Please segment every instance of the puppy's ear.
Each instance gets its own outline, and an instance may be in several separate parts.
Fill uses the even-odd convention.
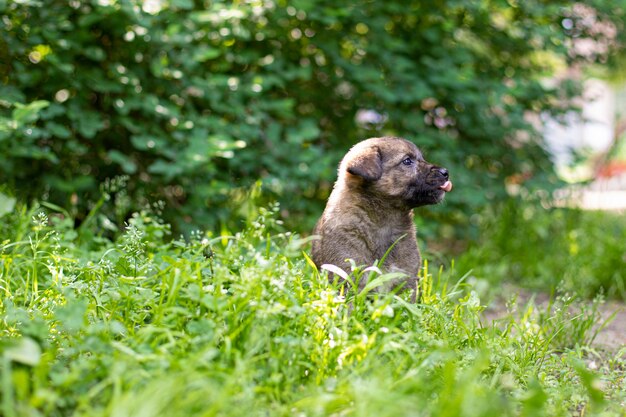
[[[347,165],[347,170],[350,174],[359,176],[368,181],[375,181],[381,178],[383,170],[382,161],[382,156],[379,148],[374,146],[375,147],[369,147],[363,150],[352,158]]]

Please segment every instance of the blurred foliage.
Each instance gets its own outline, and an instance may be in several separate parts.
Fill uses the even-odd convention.
[[[197,227],[237,227],[237,215],[257,180],[262,179],[264,199],[280,199],[287,224],[308,231],[318,214],[334,180],[336,164],[352,143],[367,137],[390,134],[408,137],[424,149],[427,159],[449,168],[457,188],[443,209],[423,214],[445,216],[448,223],[466,223],[467,216],[489,202],[506,197],[505,185],[549,188],[556,181],[549,158],[532,123],[533,115],[562,112],[570,108],[569,99],[580,92],[577,81],[545,82],[558,66],[600,62],[621,45],[623,2],[595,0],[583,4],[566,1],[425,1],[335,2],[315,0],[229,2],[201,0],[47,0],[0,1],[0,176],[18,191],[20,200],[39,198],[71,209],[70,214],[82,222],[102,194],[98,187],[106,178],[127,175],[115,215],[123,217],[146,202],[162,199],[167,203],[165,215],[179,231]],[[579,48],[581,41],[598,47]]]
[[[482,234],[456,262],[455,267],[460,271],[472,270],[472,276],[492,282],[512,281],[520,285],[537,289],[553,288],[557,286],[585,297],[591,297],[599,293],[626,300],[626,245],[626,219],[620,214],[559,208],[547,209],[528,204],[522,205],[512,202],[484,216],[478,221]]]

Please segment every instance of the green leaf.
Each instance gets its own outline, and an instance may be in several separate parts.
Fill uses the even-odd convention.
[[[7,214],[12,212],[15,206],[16,200],[16,199],[5,194],[1,193],[0,194],[0,218]]]
[[[65,139],[69,138],[71,136],[71,132],[67,127],[55,122],[50,122],[46,123],[46,128],[52,135],[53,136],[58,138]]]
[[[208,60],[214,59],[221,55],[221,51],[217,48],[205,47],[201,47],[197,49],[194,53],[193,60],[197,62],[204,62]]]
[[[172,0],[171,5],[179,9],[188,10],[193,9],[194,3],[192,0]]]
[[[372,290],[381,286],[383,286],[388,282],[399,279],[397,278],[407,277],[406,273],[394,272],[393,273],[389,273],[381,275],[370,281],[366,285],[363,289],[359,294],[359,297],[364,297]]]
[[[80,299],[70,299],[68,303],[57,308],[55,312],[55,317],[58,321],[61,328],[69,333],[76,333],[84,328],[86,324],[85,316],[88,305],[87,301]]]
[[[299,123],[297,127],[289,128],[287,131],[287,140],[291,143],[302,143],[316,139],[320,134],[320,130],[318,126],[316,121],[311,119],[304,119]]]
[[[95,112],[82,112],[77,115],[77,129],[84,137],[89,138],[93,138],[99,130],[103,129],[104,123],[102,119],[102,115]]]
[[[42,100],[38,100],[25,105],[19,103],[15,103],[15,108],[12,113],[12,119],[21,124],[33,122],[38,119],[38,115],[40,110],[46,107],[50,104],[48,101]]]
[[[138,150],[145,151],[156,148],[161,147],[156,145],[162,145],[162,142],[156,138],[150,135],[140,134],[142,135],[135,135],[131,136],[131,143],[133,144],[134,148]]]
[[[179,166],[171,162],[166,161],[160,158],[148,167],[148,172],[155,174],[159,174],[163,176],[168,181],[174,178],[182,173],[182,167]]]
[[[32,339],[26,337],[19,340],[15,346],[7,348],[4,354],[6,358],[14,362],[33,367],[39,364],[42,352],[39,344]]]
[[[121,166],[124,172],[128,174],[134,174],[137,170],[137,166],[134,160],[128,156],[117,150],[110,150],[107,154],[110,159],[114,162]]]
[[[605,404],[605,395],[602,389],[602,382],[600,377],[586,367],[585,363],[576,359],[572,359],[571,363],[578,375],[589,396],[593,410],[597,410]]]
[[[83,54],[84,52],[84,55],[91,59],[95,61],[100,61],[104,60],[106,56],[105,52],[102,48],[94,46],[92,46],[84,49]]]

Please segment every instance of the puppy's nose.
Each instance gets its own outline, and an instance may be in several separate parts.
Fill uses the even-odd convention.
[[[439,167],[436,167],[438,168],[434,168],[443,176],[443,178],[447,180],[449,178],[449,174],[447,169]]]

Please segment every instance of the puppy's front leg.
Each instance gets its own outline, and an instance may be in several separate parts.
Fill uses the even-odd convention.
[[[415,234],[397,242],[397,243],[390,253],[383,266],[387,271],[394,272],[403,272],[408,276],[398,281],[392,281],[392,289],[404,284],[404,288],[412,290],[411,302],[415,303],[417,299],[418,285],[418,274],[421,267],[421,255],[420,257]]]

